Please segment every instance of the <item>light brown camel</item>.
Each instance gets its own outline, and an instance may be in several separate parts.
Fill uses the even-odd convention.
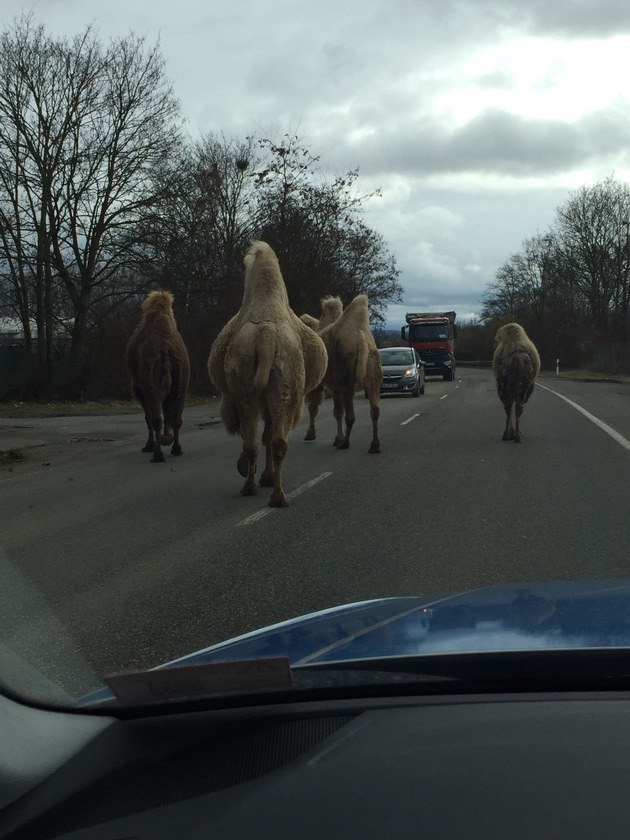
[[[513,440],[521,443],[520,420],[524,407],[533,392],[535,380],[540,370],[540,359],[537,349],[522,327],[516,323],[509,323],[499,328],[495,337],[495,349],[493,357],[493,370],[497,384],[498,395],[503,404],[506,415],[506,422],[502,440]],[[514,423],[511,417],[514,409]]]
[[[340,298],[328,295],[321,299],[322,314],[319,320],[306,313],[301,315],[300,319],[313,330],[317,332],[335,321],[344,309]],[[306,399],[309,415],[309,423],[304,440],[309,441],[316,439],[315,421],[324,398],[331,395],[332,391],[322,383],[307,395]]]
[[[310,421],[305,440],[314,440],[316,436],[315,421],[322,401],[324,387],[332,392],[337,431],[333,445],[339,449],[349,449],[350,434],[355,421],[354,402],[354,390],[364,390],[369,398],[373,435],[368,453],[380,453],[380,443],[378,432],[380,389],[382,378],[382,368],[374,339],[369,328],[368,296],[363,294],[354,298],[344,311],[339,298],[327,297],[322,300],[322,315],[317,326],[317,331],[325,343],[328,354],[328,366],[321,388],[308,394],[307,398]],[[345,434],[343,428],[344,412],[345,416]]]
[[[171,454],[176,456],[182,454],[179,435],[190,375],[190,362],[185,344],[178,330],[173,311],[173,293],[159,290],[150,292],[141,305],[142,313],[140,322],[129,339],[126,350],[126,366],[131,379],[133,392],[143,408],[148,429],[148,439],[142,451],[154,453],[151,462],[164,462],[165,458],[161,448],[172,443]]]
[[[241,434],[243,449],[237,465],[240,474],[247,478],[240,493],[247,496],[256,494],[255,475],[258,451],[257,430],[259,419],[264,419],[263,441],[266,451],[266,465],[260,479],[260,486],[274,486],[268,505],[272,507],[286,507],[289,503],[282,486],[281,467],[288,448],[288,434],[298,423],[302,414],[305,396],[320,383],[326,370],[327,357],[325,345],[316,333],[302,322],[290,308],[286,288],[275,253],[267,243],[255,240],[245,257],[245,289],[241,308],[222,330],[213,344],[208,361],[209,376],[221,394],[221,414],[226,430],[231,434]]]

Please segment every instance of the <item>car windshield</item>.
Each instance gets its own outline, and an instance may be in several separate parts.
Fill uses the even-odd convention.
[[[400,350],[393,350],[381,351],[380,354],[381,363],[383,366],[408,365],[414,364],[415,360],[412,352],[408,350],[402,349]]]
[[[410,341],[419,342],[425,342],[444,341],[448,339],[448,332],[446,327],[442,325],[420,324],[410,324]]]
[[[630,557],[630,166],[629,14],[623,3],[396,0],[302,3],[186,0],[182,3],[2,0],[0,24],[0,691],[26,701],[65,706],[164,698],[296,685],[295,672],[362,659],[477,651],[627,645]]]

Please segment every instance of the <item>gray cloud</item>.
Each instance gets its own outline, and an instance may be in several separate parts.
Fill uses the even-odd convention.
[[[517,176],[540,176],[568,172],[598,158],[609,158],[612,163],[629,163],[630,135],[630,106],[624,105],[617,108],[590,114],[575,123],[568,123],[557,120],[526,119],[518,115],[498,110],[487,110],[458,129],[449,129],[430,116],[394,128],[386,127],[355,144],[345,140],[345,154],[348,159],[360,160],[362,172],[373,174],[399,173],[409,175],[470,172]],[[332,144],[329,136],[326,144]]]
[[[526,3],[521,0],[449,0],[441,5],[453,15],[460,12],[461,5],[474,9],[480,20],[498,29],[512,29],[526,34],[570,38],[599,38],[630,33],[630,13],[626,0],[599,0],[592,2],[585,0],[530,0]]]

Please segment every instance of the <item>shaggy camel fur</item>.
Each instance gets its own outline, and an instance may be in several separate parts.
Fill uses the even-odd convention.
[[[378,432],[380,389],[382,374],[380,359],[374,340],[369,328],[368,295],[358,295],[344,311],[339,298],[327,297],[322,300],[322,316],[318,323],[317,329],[326,346],[328,353],[328,366],[322,385],[332,392],[337,431],[333,445],[339,449],[349,449],[350,434],[355,420],[354,405],[354,391],[360,389],[365,391],[369,399],[373,433],[368,453],[380,453],[380,443]],[[312,440],[316,438],[315,421],[323,396],[323,388],[310,393],[307,398],[310,421],[305,440]],[[345,434],[342,424],[345,411]]]
[[[343,304],[338,296],[334,297],[329,295],[321,299],[322,315],[319,320],[306,313],[300,316],[301,320],[317,333],[322,329],[335,321],[343,311]],[[330,397],[333,392],[322,383],[305,397],[309,413],[309,424],[304,439],[308,441],[316,439],[315,421],[321,405],[325,397]]]
[[[506,423],[502,439],[521,442],[520,421],[524,405],[531,396],[536,378],[540,370],[540,359],[537,349],[522,327],[516,323],[510,323],[499,328],[495,337],[495,351],[493,357],[493,371],[496,379],[499,398],[503,404],[506,415]],[[511,416],[514,407],[514,424]]]
[[[298,423],[302,414],[305,396],[320,383],[326,371],[327,355],[323,341],[294,314],[289,305],[288,296],[276,255],[268,244],[255,240],[245,257],[245,289],[241,308],[222,330],[213,344],[208,361],[208,371],[211,379],[221,394],[221,414],[226,430],[231,434],[241,434],[243,449],[237,465],[240,474],[247,478],[240,493],[247,496],[256,494],[255,474],[258,451],[257,428],[260,417],[264,420],[263,442],[266,450],[266,464],[260,480],[260,486],[274,486],[268,504],[272,507],[287,507],[288,500],[283,490],[281,476],[282,463],[288,448],[288,434]]]
[[[179,435],[190,375],[190,366],[188,352],[178,329],[173,312],[173,295],[167,291],[151,291],[141,305],[142,313],[140,322],[129,339],[126,350],[126,363],[134,394],[143,408],[148,429],[148,439],[142,451],[154,453],[151,462],[164,462],[165,458],[161,448],[172,443],[171,455],[182,455]]]

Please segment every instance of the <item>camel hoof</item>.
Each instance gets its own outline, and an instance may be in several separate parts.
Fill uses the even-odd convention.
[[[261,476],[259,482],[259,486],[264,487],[274,487],[274,475],[264,471]]]
[[[343,443],[344,439],[342,438],[335,438],[333,445],[334,447],[339,448],[342,443]]]
[[[163,434],[161,437],[161,445],[166,446],[168,446],[172,444],[174,439],[173,435],[169,434]]]
[[[163,452],[158,452],[156,451],[153,456],[150,462],[153,463],[160,463],[165,462],[165,457]]]
[[[249,462],[247,457],[245,453],[242,453],[238,459],[237,464],[237,469],[239,474],[243,477],[247,477],[249,470]]]
[[[381,450],[379,445],[372,444],[368,450],[368,454],[380,454]]]
[[[176,456],[180,456],[184,453],[183,452],[181,445],[176,445],[178,446],[173,446],[171,450],[171,455]]]
[[[280,493],[273,492],[268,502],[268,506],[270,507],[285,508],[289,506],[289,501],[284,492],[278,492]]]
[[[155,444],[151,442],[147,442],[141,451],[144,453],[148,453],[156,451],[155,450]]]
[[[251,485],[245,484],[239,493],[243,496],[255,496],[257,493],[257,489],[255,485]]]
[[[311,441],[316,439],[316,435],[315,432],[310,432],[308,430],[304,438],[305,441]]]
[[[349,449],[349,441],[344,440],[337,445],[338,450],[345,450]]]

